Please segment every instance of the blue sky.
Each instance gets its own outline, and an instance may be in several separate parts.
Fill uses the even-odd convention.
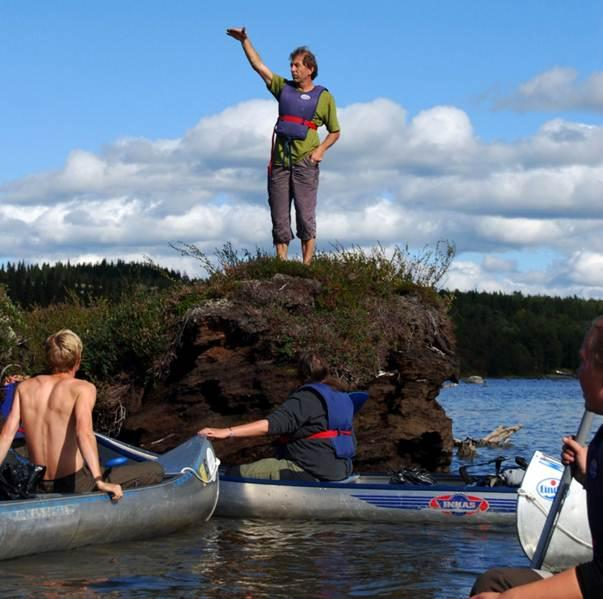
[[[0,0],[1,86],[0,232],[5,231],[0,260],[40,260],[154,257],[159,262],[186,268],[167,244],[179,239],[210,249],[229,239],[239,246],[270,246],[270,226],[265,204],[263,173],[275,107],[257,75],[250,70],[237,43],[225,35],[225,27],[244,25],[266,64],[287,76],[289,50],[307,43],[319,57],[320,83],[331,89],[339,106],[343,139],[325,157],[319,201],[319,244],[410,244],[418,248],[444,237],[456,243],[459,252],[448,285],[466,288],[603,297],[603,245],[600,238],[603,129],[603,3],[593,1],[419,2],[330,3],[303,9],[292,3],[231,1],[227,3],[136,1],[63,2]],[[27,241],[16,238],[20,227]]]

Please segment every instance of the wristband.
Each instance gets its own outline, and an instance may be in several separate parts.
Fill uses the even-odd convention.
[[[229,433],[228,437],[226,438],[230,438],[233,437],[233,431],[231,427],[228,427]]]

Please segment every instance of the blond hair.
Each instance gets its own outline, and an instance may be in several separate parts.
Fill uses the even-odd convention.
[[[45,346],[47,362],[53,372],[67,372],[74,368],[80,361],[83,347],[82,342],[79,336],[69,329],[63,329],[45,339]]]

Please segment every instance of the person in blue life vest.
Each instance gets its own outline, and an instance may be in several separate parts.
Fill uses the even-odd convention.
[[[288,479],[335,481],[344,479],[352,473],[352,460],[356,452],[356,441],[353,429],[353,416],[360,406],[344,390],[338,381],[329,377],[329,368],[320,356],[313,353],[305,353],[299,358],[298,371],[302,386],[292,393],[285,402],[264,419],[225,428],[204,427],[197,433],[213,440],[272,435],[279,437],[276,457],[263,459],[228,470],[227,475],[277,480]]]
[[[588,517],[593,543],[593,560],[555,575],[526,568],[496,568],[488,571],[477,579],[471,592],[471,599],[539,599],[600,599],[603,595],[603,426],[601,426],[587,449],[570,437],[563,437],[562,462],[575,466],[574,477],[586,488]],[[585,409],[603,416],[603,315],[595,320],[585,337],[580,352],[580,366],[578,374],[585,401]]]
[[[274,73],[264,64],[243,27],[226,29],[227,35],[240,42],[251,67],[259,74],[279,104],[279,115],[275,128],[268,174],[268,190],[272,224],[272,234],[277,256],[282,259],[287,259],[289,244],[293,238],[291,227],[291,201],[295,205],[297,235],[301,241],[303,262],[310,265],[314,252],[316,237],[316,209],[319,178],[319,165],[325,153],[341,136],[334,98],[326,88],[313,84],[318,72],[317,59],[307,47],[297,47],[290,55],[291,81]],[[321,143],[317,129],[324,124],[329,132]]]

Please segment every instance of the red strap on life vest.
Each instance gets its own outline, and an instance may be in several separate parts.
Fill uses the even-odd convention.
[[[318,130],[318,126],[314,122],[306,120],[301,117],[296,116],[292,115],[280,115],[278,119],[299,124],[306,126],[314,130]],[[268,165],[268,176],[272,175],[271,174],[272,166],[274,158],[276,138],[276,126],[275,126],[272,137],[270,157]]]
[[[284,121],[291,122],[304,125],[316,131],[318,127],[314,122],[306,120],[301,117],[296,116],[292,115],[279,115],[279,119]]]
[[[353,432],[349,431],[325,430],[303,438],[296,440],[304,440],[319,439],[334,438],[338,436],[351,436]],[[293,441],[289,436],[283,435],[276,439],[277,444],[287,444]]]
[[[351,436],[352,432],[350,431],[325,430],[325,431],[319,432],[304,438],[303,440],[312,439],[334,438],[338,436]]]

